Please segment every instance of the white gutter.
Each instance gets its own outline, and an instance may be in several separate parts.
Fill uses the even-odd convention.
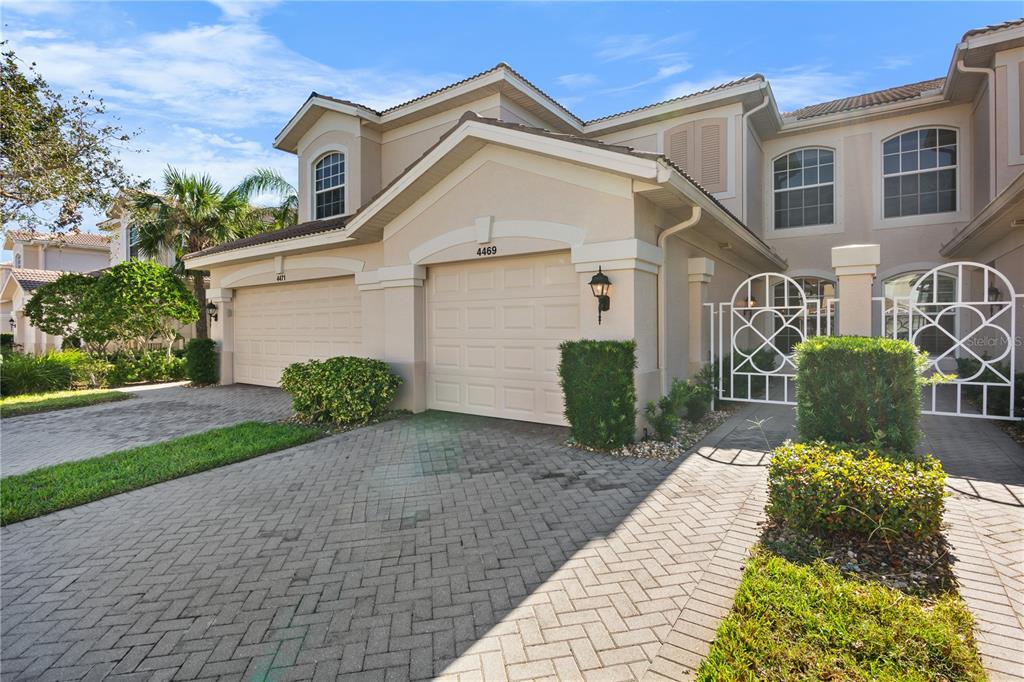
[[[662,254],[662,263],[658,270],[657,279],[658,307],[658,360],[659,374],[662,394],[667,393],[666,322],[668,305],[666,291],[667,286],[666,282],[667,276],[666,269],[669,261],[666,249],[666,244],[669,237],[693,226],[702,218],[702,208],[698,206],[693,206],[690,217],[686,220],[661,232],[658,237],[657,244]]]
[[[985,74],[987,78],[989,124],[988,125],[989,149],[989,163],[990,187],[989,200],[995,198],[996,192],[996,138],[997,132],[995,124],[996,120],[995,101],[995,70],[987,67],[969,67],[965,65],[964,60],[960,58],[957,62],[957,70],[966,73],[976,73]]]
[[[746,153],[747,124],[750,116],[765,108],[770,102],[767,92],[763,90],[764,98],[761,104],[744,113],[741,118],[741,147],[740,182],[742,189],[741,193],[742,201],[740,208],[740,219],[745,225],[747,218],[747,205],[748,205],[746,168],[748,159]]]

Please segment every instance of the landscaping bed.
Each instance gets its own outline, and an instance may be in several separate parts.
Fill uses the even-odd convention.
[[[68,390],[43,393],[14,395],[0,398],[0,416],[7,418],[30,414],[81,407],[96,404],[125,400],[134,397],[128,393],[117,391],[94,389]]]
[[[325,434],[321,429],[290,423],[246,422],[240,424],[83,460],[67,462],[21,474],[0,479],[0,526],[21,521],[155,484],[316,440]]]
[[[670,441],[661,441],[654,438],[649,438],[624,446],[608,453],[618,457],[640,458],[664,461],[671,461],[690,451],[696,443],[722,424],[739,408],[737,403],[720,405],[718,409],[709,412],[698,421],[682,420]]]

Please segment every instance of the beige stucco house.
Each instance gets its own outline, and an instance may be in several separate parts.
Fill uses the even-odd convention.
[[[3,249],[12,251],[12,261],[0,265],[0,321],[4,332],[14,333],[14,341],[24,352],[39,353],[60,348],[61,338],[46,334],[32,325],[24,313],[24,304],[32,297],[32,292],[42,284],[54,281],[64,272],[91,272],[107,267],[109,260],[109,238],[103,235],[82,232],[78,233],[55,234],[16,230],[10,230],[4,234]]]
[[[589,121],[581,120],[506,64],[383,111],[313,92],[275,139],[274,146],[297,156],[301,224],[190,254],[187,267],[210,270],[211,298],[219,308],[212,332],[221,350],[221,381],[276,385],[285,366],[296,361],[351,353],[384,359],[406,378],[400,406],[413,410],[436,409],[562,424],[562,401],[556,370],[562,339],[637,339],[639,400],[657,397],[671,378],[691,376],[709,357],[707,302],[728,301],[739,283],[756,273],[779,272],[797,280],[809,297],[840,299],[838,324],[844,333],[870,333],[872,299],[905,289],[923,272],[950,259],[990,262],[1024,291],[1024,180],[1024,24],[1023,20],[968,32],[955,47],[945,77],[780,113],[766,79],[757,74],[698,93]],[[600,321],[588,281],[599,268],[612,279],[611,305]],[[844,245],[873,245],[836,251]]]

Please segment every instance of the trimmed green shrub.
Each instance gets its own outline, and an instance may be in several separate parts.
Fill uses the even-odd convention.
[[[361,424],[383,416],[395,398],[403,379],[391,372],[388,364],[380,360],[342,355],[322,361],[316,360],[289,365],[282,374],[281,387],[291,395],[295,412],[303,420],[316,423]]]
[[[845,336],[841,337],[813,337],[796,345],[797,385],[796,427],[802,441],[869,444],[885,452],[912,453],[919,439],[920,376],[928,357],[909,342],[893,339]]]
[[[145,350],[141,351],[117,353],[110,358],[112,366],[107,376],[107,381],[110,386],[119,386],[134,383],[144,383],[178,381],[185,377],[185,363],[184,359],[169,354],[164,350]]]
[[[196,338],[189,341],[185,349],[185,374],[192,383],[198,385],[218,384],[218,358],[215,341],[211,339],[200,339]]]
[[[633,441],[635,432],[636,406],[636,392],[634,382],[634,370],[636,366],[635,341],[612,341],[581,340],[563,342],[560,346],[561,355],[559,370],[565,405],[565,415],[570,425],[572,438],[579,444],[597,448],[612,449]]]
[[[13,349],[14,339],[14,335],[11,333],[0,333],[0,349],[5,351]]]
[[[811,444],[788,443],[774,450],[769,469],[769,495],[767,510],[770,519],[783,523],[787,528],[824,534],[871,536],[875,539],[902,538],[916,540],[930,538],[940,531],[943,515],[945,474],[938,460],[930,456],[920,458],[881,455],[874,451],[853,446],[849,448],[820,442]]]
[[[685,401],[686,417],[689,421],[698,421],[704,418],[710,409],[713,398],[713,393],[703,385],[699,384],[691,384],[691,390]]]
[[[59,351],[50,351],[46,357],[51,361],[62,364],[71,372],[71,388],[100,388],[107,385],[107,377],[113,366],[105,358],[88,354],[76,349],[71,348]]]
[[[72,372],[67,363],[48,356],[37,356],[19,353],[8,353],[3,355],[0,370],[0,395],[14,395],[70,389],[72,382]]]

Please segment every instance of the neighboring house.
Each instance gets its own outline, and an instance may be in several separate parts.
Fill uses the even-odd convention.
[[[930,267],[955,259],[992,263],[1024,291],[1024,106],[1024,19],[964,34],[945,77],[780,113],[765,77],[755,75],[686,96],[590,121],[581,120],[505,64],[384,111],[313,92],[275,139],[275,147],[297,155],[301,224],[190,254],[186,265],[209,270],[218,317],[212,332],[221,347],[221,381],[276,385],[285,365],[310,358],[355,354],[385,359],[406,379],[399,406],[417,411],[429,408],[553,423],[564,422],[557,369],[560,341],[577,338],[635,338],[639,404],[660,394],[671,378],[689,376],[709,358],[706,302],[728,301],[739,283],[759,272],[780,272],[796,279],[810,298],[825,301],[838,293],[831,247],[867,243],[881,245],[876,278],[865,278],[860,263],[846,263],[840,301],[859,287],[866,298],[900,295]],[[600,325],[588,282],[600,267],[612,280],[611,304]]]
[[[43,353],[51,349],[60,348],[61,338],[45,334],[31,325],[24,313],[24,304],[31,298],[32,292],[42,284],[54,281],[64,272],[92,272],[108,266],[109,240],[105,235],[85,233],[52,234],[18,230],[5,232],[3,248],[12,252],[12,262],[0,265],[0,321],[4,332],[14,332],[14,342],[26,352]]]

